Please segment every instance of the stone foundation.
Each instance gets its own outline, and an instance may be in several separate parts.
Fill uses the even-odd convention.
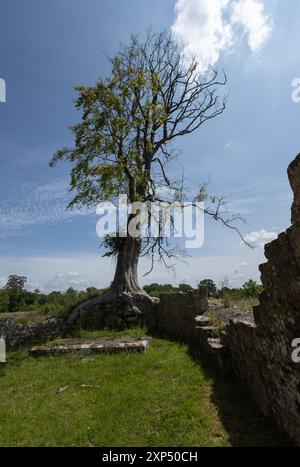
[[[78,353],[83,355],[100,354],[133,353],[145,353],[152,338],[147,337],[140,339],[136,339],[128,337],[115,339],[75,339],[65,340],[62,344],[52,343],[41,346],[36,346],[30,349],[29,353],[33,358],[55,356]]]

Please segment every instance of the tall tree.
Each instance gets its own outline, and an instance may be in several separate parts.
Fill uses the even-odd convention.
[[[25,276],[11,275],[8,277],[8,281],[5,288],[6,288],[8,296],[8,312],[17,311],[22,303],[23,293],[24,288],[26,283],[27,283],[27,279]]]
[[[127,194],[130,203],[137,202],[170,201],[162,198],[160,187],[167,187],[174,195],[174,199],[182,199],[182,186],[179,180],[172,180],[167,172],[167,165],[175,156],[172,146],[175,140],[195,132],[205,123],[221,114],[225,108],[225,98],[219,96],[219,89],[226,84],[226,76],[219,80],[217,71],[211,68],[205,76],[199,72],[196,60],[184,58],[178,45],[169,33],[149,34],[144,42],[134,35],[129,44],[121,46],[119,52],[111,61],[111,75],[106,79],[100,79],[94,87],[77,86],[78,96],[75,107],[82,112],[82,118],[80,123],[72,127],[75,138],[75,147],[62,149],[55,153],[50,163],[51,167],[58,161],[63,159],[72,163],[70,188],[74,195],[69,207],[95,205],[102,201],[117,199],[119,194]],[[109,254],[117,254],[117,260],[115,276],[107,296],[116,297],[123,293],[128,293],[132,295],[145,293],[139,285],[137,269],[140,255],[144,253],[154,255],[155,249],[161,255],[172,256],[164,246],[161,236],[146,239],[145,244],[141,238],[128,235],[127,237],[109,238],[105,244],[110,248]],[[220,211],[222,200],[212,199],[213,208],[207,208],[206,213],[235,229],[231,223],[235,219],[223,220]],[[197,200],[207,198],[204,187],[200,187]],[[128,219],[129,223],[136,214],[131,214]]]

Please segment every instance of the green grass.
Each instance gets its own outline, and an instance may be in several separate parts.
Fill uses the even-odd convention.
[[[207,363],[200,363],[200,356],[194,353],[185,345],[166,340],[153,339],[147,354],[124,354],[83,357],[79,355],[33,359],[28,356],[26,349],[8,353],[8,364],[0,366],[0,446],[199,446],[250,446],[255,445],[270,446],[283,444],[282,440],[265,419],[258,413],[246,394],[239,388],[238,384],[219,373]],[[82,333],[82,337],[105,337],[103,333]],[[141,329],[128,333],[139,337],[143,334]],[[56,392],[61,388],[66,388],[63,392]],[[112,333],[119,336],[125,333]]]
[[[19,324],[30,324],[32,323],[44,321],[48,317],[46,315],[38,311],[25,311],[23,312],[16,312],[4,313],[0,313],[0,320],[2,319],[11,318],[15,319]]]
[[[226,297],[226,298],[225,302],[227,307],[235,307],[239,310],[244,311],[251,311],[253,307],[257,305],[259,302],[258,298],[254,297],[245,298],[239,299],[234,299],[230,297]]]

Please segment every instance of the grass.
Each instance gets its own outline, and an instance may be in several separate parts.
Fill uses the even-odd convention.
[[[230,308],[231,307],[235,307],[239,310],[244,311],[251,311],[254,305],[255,307],[259,302],[258,298],[254,297],[245,298],[239,299],[234,299],[229,296],[224,300],[226,307]]]
[[[0,446],[189,446],[282,446],[282,438],[257,411],[247,396],[235,381],[219,373],[187,345],[155,338],[146,354],[124,354],[83,357],[79,355],[33,359],[28,356],[26,349],[8,353],[8,364],[0,366]],[[127,333],[82,332],[80,337],[116,337]],[[137,337],[143,336],[143,330],[135,330],[128,333]]]
[[[44,321],[48,317],[43,313],[39,311],[25,311],[23,312],[14,312],[0,313],[0,320],[8,318],[12,318],[16,320],[17,323],[22,324],[29,324]]]

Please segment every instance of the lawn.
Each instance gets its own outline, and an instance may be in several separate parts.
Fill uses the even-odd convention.
[[[125,354],[111,355],[54,357],[35,359],[29,357],[26,349],[8,353],[8,364],[0,366],[0,388],[1,392],[0,409],[0,446],[192,446],[277,446],[286,444],[284,440],[258,412],[235,380],[226,377],[220,373],[201,356],[197,355],[186,345],[167,340],[153,339],[148,352],[144,354]],[[138,330],[132,334],[139,336],[142,332]]]

